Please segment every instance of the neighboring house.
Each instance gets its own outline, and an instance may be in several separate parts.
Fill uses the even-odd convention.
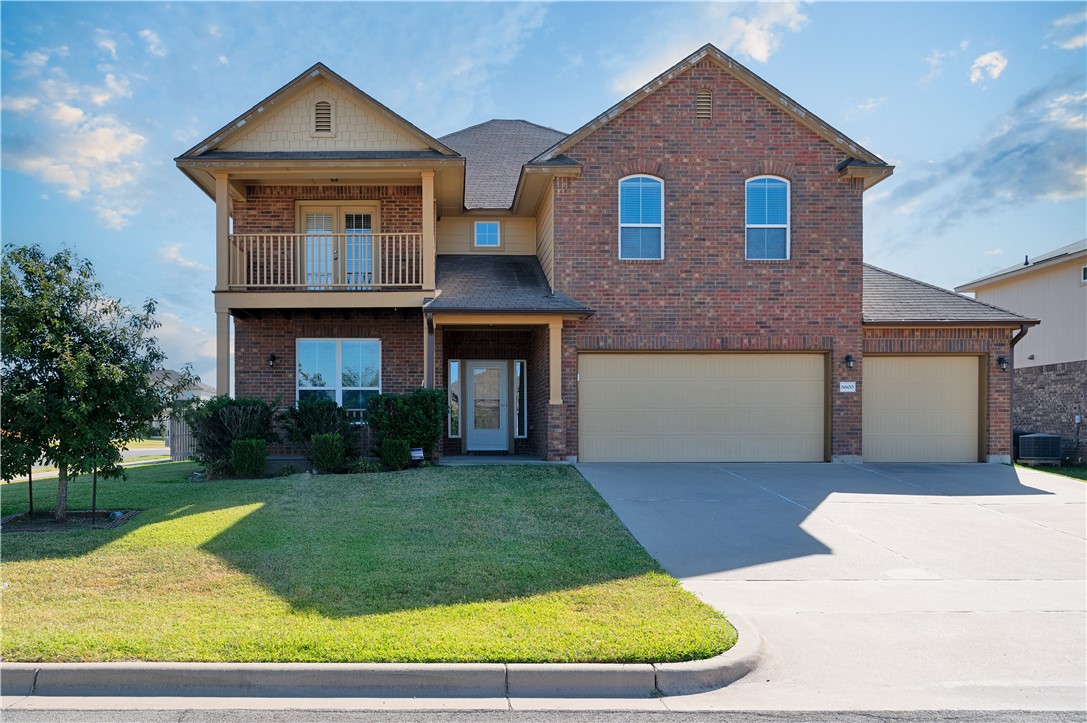
[[[216,203],[218,391],[229,391],[229,330],[233,318],[235,394],[293,399],[322,395],[358,411],[372,394],[434,385],[448,388],[451,406],[442,452],[518,452],[552,459],[673,461],[863,460],[1007,461],[1010,454],[1010,378],[997,359],[1010,358],[1012,338],[1033,321],[863,264],[862,194],[894,169],[709,44],[570,135],[520,120],[493,120],[435,139],[319,63],[176,159],[176,164]]]
[[[979,300],[1041,320],[1041,324],[1016,346],[1014,356],[1013,428],[1025,433],[1047,433],[1061,435],[1064,455],[1081,462],[1087,458],[1087,350],[1087,243],[1085,239],[1033,258],[1027,258],[1022,263],[957,287],[957,291],[974,293]]]

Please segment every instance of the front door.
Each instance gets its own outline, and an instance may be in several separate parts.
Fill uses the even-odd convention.
[[[508,361],[468,361],[466,365],[466,445],[467,451],[508,451],[508,394],[507,379]]]

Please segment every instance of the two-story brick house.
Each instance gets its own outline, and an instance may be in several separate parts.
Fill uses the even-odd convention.
[[[570,135],[522,121],[489,121],[436,140],[319,63],[175,161],[216,202],[218,390],[229,391],[229,329],[233,318],[235,394],[292,399],[321,394],[360,410],[370,394],[433,385],[448,388],[451,406],[442,452],[520,452],[553,459],[671,461],[1007,460],[1010,450],[1009,379],[1004,360],[1032,320],[863,264],[862,194],[894,169],[712,46],[706,46]]]

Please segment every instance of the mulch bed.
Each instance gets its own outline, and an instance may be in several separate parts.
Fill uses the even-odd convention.
[[[52,510],[36,511],[32,518],[25,512],[13,514],[0,519],[0,531],[4,534],[20,532],[68,532],[98,529],[111,529],[120,526],[138,514],[141,510],[99,510],[92,520],[91,510],[68,510],[68,520],[64,523],[54,523]]]

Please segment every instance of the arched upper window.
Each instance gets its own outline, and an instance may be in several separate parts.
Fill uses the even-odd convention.
[[[770,176],[761,176],[746,180],[746,259],[788,259],[790,255],[790,184],[786,179]]]
[[[663,180],[645,175],[633,175],[621,179],[619,183],[619,259],[662,259],[664,254],[663,240]]]

